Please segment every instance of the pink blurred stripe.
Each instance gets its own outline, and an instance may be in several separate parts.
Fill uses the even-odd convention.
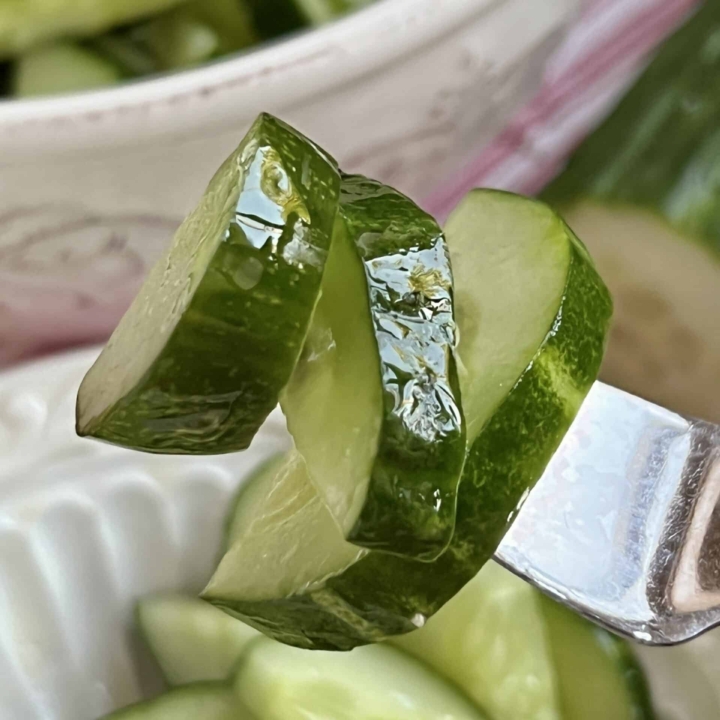
[[[495,187],[527,193],[535,192],[554,175],[575,146],[607,113],[642,68],[650,52],[677,27],[698,4],[700,0],[593,0],[549,66],[543,86],[537,96],[515,116],[504,130],[480,155],[426,200],[425,207],[439,218],[444,218],[461,197],[472,187],[481,186]]]

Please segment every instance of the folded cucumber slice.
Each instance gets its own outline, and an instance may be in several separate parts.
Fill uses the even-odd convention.
[[[563,720],[653,720],[654,716],[646,680],[640,667],[626,642],[597,627],[544,596],[541,600],[542,612],[547,625],[549,642],[557,675]]]
[[[352,557],[352,548],[327,513],[312,513],[313,530],[303,518],[290,522],[287,514],[274,518],[275,505],[263,499],[272,496],[272,477],[267,491],[255,493],[242,510],[252,521],[228,550],[203,594],[205,598],[279,640],[306,648],[345,649],[416,629],[473,578],[495,550],[523,498],[542,473],[595,378],[600,364],[612,307],[609,296],[582,245],[558,216],[542,203],[506,193],[478,190],[469,194],[454,213],[446,229],[453,267],[459,330],[460,381],[468,435],[468,453],[459,489],[455,535],[447,551],[431,564],[373,551]],[[270,552],[252,561],[259,547],[273,548],[275,567],[282,569],[284,552],[294,553],[298,560],[269,586],[264,563],[270,562]],[[314,503],[313,488],[301,465],[293,470],[290,497],[306,493],[301,512]],[[306,539],[309,533],[327,535],[320,548],[313,551]]]
[[[349,653],[313,652],[285,646],[266,640],[259,640],[240,663],[234,689],[258,720],[302,720],[309,717],[315,720],[377,720],[381,717],[396,720],[482,720],[485,716],[456,689],[421,663],[400,651],[383,645],[359,648]]]
[[[491,561],[421,629],[393,639],[393,643],[421,660],[452,682],[496,720],[573,720],[561,713],[552,656],[539,594],[529,585]],[[588,682],[592,682],[594,676],[588,676]]]
[[[323,283],[322,293],[306,347],[281,403],[297,448],[305,459],[311,479],[347,538],[358,545],[426,560],[434,559],[447,547],[454,529],[457,489],[465,453],[465,432],[455,358],[456,333],[450,261],[445,237],[436,222],[409,199],[385,185],[360,176],[344,176],[341,186],[340,216]]]
[[[77,411],[77,432],[148,452],[212,454],[244,449],[275,405],[297,362],[317,300],[338,203],[339,177],[334,161],[303,136],[275,118],[261,114],[244,140],[215,175],[197,209],[182,224],[165,256],[155,265],[139,294],[80,387]]]
[[[13,64],[12,91],[14,95],[22,97],[57,94],[87,90],[113,84],[122,79],[122,73],[117,65],[90,49],[66,42],[45,46],[26,53]]]
[[[247,645],[259,636],[259,632],[200,599],[177,595],[161,595],[140,600],[137,607],[137,622],[141,632],[154,655],[169,685],[182,685],[199,681],[227,679]]]
[[[231,688],[225,683],[198,683],[173,690],[160,696],[156,699],[136,704],[107,715],[102,720],[254,720],[250,713],[245,709]]]
[[[720,30],[720,2],[704,2],[695,16],[666,43],[635,85],[604,124],[579,147],[565,171],[542,195],[558,208],[589,247],[616,300],[617,313],[602,374],[609,382],[676,410],[720,423],[720,170],[720,54],[717,49]]]

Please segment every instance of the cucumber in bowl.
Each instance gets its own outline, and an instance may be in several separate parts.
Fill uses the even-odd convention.
[[[665,45],[606,122],[578,148],[565,171],[541,195],[558,209],[589,247],[616,301],[616,317],[602,375],[609,382],[675,410],[720,422],[720,184],[720,44],[720,4],[709,0]]]
[[[468,451],[460,487],[455,533],[447,551],[432,563],[417,562],[374,551],[363,551],[346,542],[310,481],[304,461],[294,452],[280,473],[259,478],[256,490],[239,499],[237,511],[249,519],[244,527],[235,523],[233,541],[202,596],[275,638],[306,648],[345,649],[416,629],[473,577],[494,551],[524,495],[537,480],[573,418],[599,367],[612,304],[585,251],[559,217],[542,203],[495,191],[474,191],[460,205],[446,227],[458,307],[460,379],[463,406],[468,429]]]

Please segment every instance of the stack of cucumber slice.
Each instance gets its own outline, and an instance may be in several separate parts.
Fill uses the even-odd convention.
[[[466,196],[442,231],[433,219],[397,191],[367,178],[343,175],[330,156],[283,122],[264,114],[215,176],[199,206],[184,223],[80,387],[77,411],[77,432],[144,451],[166,453],[218,453],[245,450],[271,410],[280,402],[296,445],[288,457],[268,465],[239,497],[223,558],[202,596],[278,640],[304,648],[345,650],[417,629],[473,578],[495,550],[524,497],[542,473],[598,373],[611,311],[610,298],[585,249],[559,216],[540,202],[497,191],[477,190]]]
[[[611,383],[681,412],[720,422],[720,107],[720,2],[707,0],[690,20],[665,45],[607,121],[578,149],[565,172],[547,188],[542,197],[557,207],[590,248],[614,296],[617,312],[602,376]]]
[[[653,715],[643,675],[625,643],[545,598],[506,571],[491,563],[421,630],[388,643],[364,647],[342,654],[293,648],[268,639],[201,600],[177,596],[156,596],[140,601],[137,617],[140,629],[172,689],[158,699],[122,710],[110,716],[115,720],[231,720],[376,720],[381,717],[396,720],[652,720]]]

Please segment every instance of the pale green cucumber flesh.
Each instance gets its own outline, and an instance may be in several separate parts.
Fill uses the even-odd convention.
[[[269,115],[261,115],[242,143],[215,175],[197,209],[183,222],[165,256],[153,268],[132,305],[119,324],[102,353],[84,379],[78,395],[77,432],[147,452],[213,454],[244,449],[275,405],[297,362],[317,300],[336,213],[340,180],[334,161],[303,136]]]
[[[444,550],[453,534],[458,483],[464,459],[465,433],[454,351],[456,336],[451,272],[446,241],[437,223],[407,198],[384,185],[360,176],[343,176],[339,220],[322,287],[323,292],[301,360],[282,400],[290,431],[306,461],[310,476],[347,538],[357,545],[425,560],[433,560]]]
[[[168,684],[174,686],[195,682],[227,679],[250,642],[258,637],[258,632],[206,602],[195,598],[177,595],[159,595],[141,600],[138,604],[136,611],[138,626],[159,665]]]
[[[608,348],[600,376],[609,383],[684,414],[720,422],[720,263],[709,248],[688,238],[659,215],[638,207],[587,200],[574,203],[565,210],[565,217],[590,248],[599,270],[611,290],[615,305],[615,314]]]
[[[162,695],[156,699],[135,704],[107,715],[104,720],[255,720],[239,701],[232,688],[225,683],[197,683],[178,688]]]
[[[469,583],[420,629],[390,641],[421,660],[452,682],[495,720],[571,720],[560,712],[553,661],[539,595],[533,588],[491,561]]]
[[[654,715],[645,678],[627,643],[547,598],[542,598],[542,610],[547,626],[553,661],[557,675],[563,720],[653,720]]]
[[[485,715],[457,690],[415,659],[396,649],[383,645],[358,648],[349,653],[342,654],[293,648],[266,640],[261,640],[252,646],[239,666],[234,688],[253,714],[262,720],[377,720],[384,718],[395,720],[483,720]]]
[[[92,50],[67,42],[45,46],[26,53],[13,64],[12,90],[15,95],[23,97],[58,94],[93,89],[118,82],[122,77],[119,67]]]
[[[263,540],[245,534],[226,554],[203,596],[277,639],[303,647],[340,650],[416,629],[474,577],[493,553],[524,496],[541,475],[596,376],[601,361],[611,310],[610,299],[586,252],[562,221],[541,203],[494,191],[474,191],[463,201],[446,228],[453,265],[458,306],[460,376],[469,447],[459,491],[455,536],[446,552],[430,564],[372,551],[346,567],[348,545],[336,527],[332,562],[327,562],[330,544],[325,547],[323,573],[303,568],[302,584],[283,585],[283,592],[271,596],[259,570],[242,567],[243,543],[268,543],[268,533],[275,534],[275,548],[298,547],[307,531],[302,520],[292,536],[285,520],[281,525],[261,520],[272,515],[261,503],[247,513],[261,522]]]
[[[278,476],[287,458],[287,453],[278,453],[265,460],[246,477],[241,485],[227,514],[223,544],[221,550],[223,554],[231,546],[238,535],[255,519],[255,515],[250,515],[251,509],[260,503],[264,502],[264,495]]]

